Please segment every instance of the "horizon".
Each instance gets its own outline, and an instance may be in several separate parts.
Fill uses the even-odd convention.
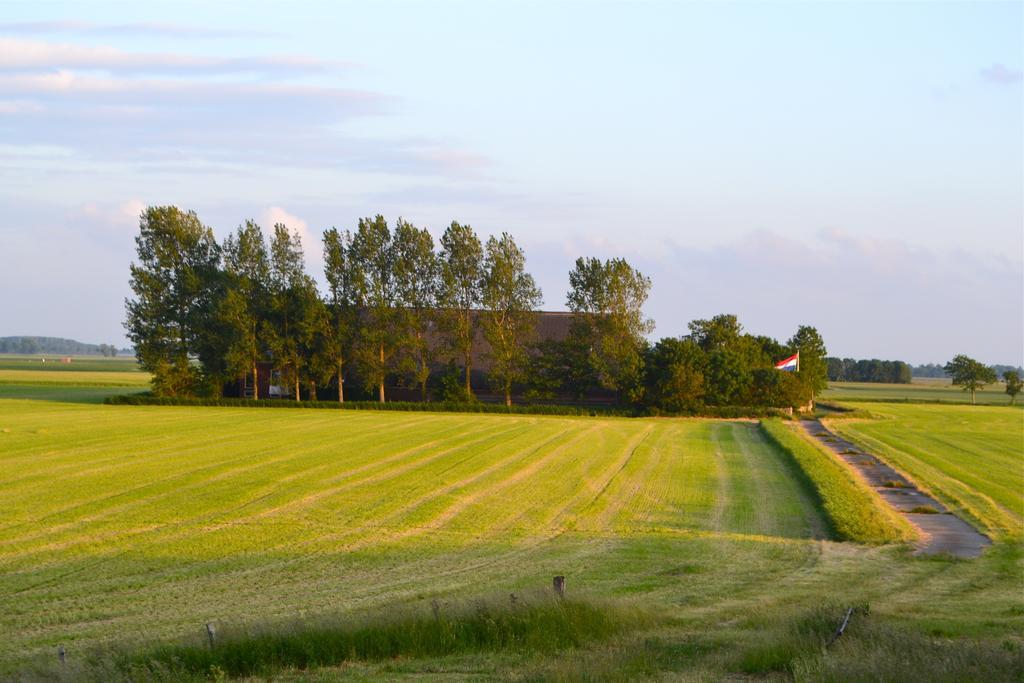
[[[0,22],[1,197],[9,212],[0,239],[7,264],[0,274],[0,336],[55,336],[127,346],[122,323],[139,212],[149,203],[195,210],[220,240],[249,217],[268,229],[278,220],[301,233],[309,271],[321,284],[319,234],[328,227],[353,228],[360,216],[404,217],[437,236],[452,219],[473,226],[483,238],[506,231],[516,237],[544,294],[544,310],[562,309],[569,270],[577,256],[623,257],[654,281],[646,312],[658,325],[651,339],[685,334],[688,321],[734,312],[747,331],[786,340],[803,323],[821,331],[830,356],[941,364],[961,352],[990,364],[1024,365],[1024,102],[1021,65],[1024,6],[1018,3],[848,4],[504,4],[482,8],[467,3],[351,5],[306,3],[285,9],[237,5],[88,3],[6,4]]]

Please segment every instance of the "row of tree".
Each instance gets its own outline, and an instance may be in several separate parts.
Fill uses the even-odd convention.
[[[355,378],[384,402],[386,384],[398,382],[417,387],[423,400],[445,366],[459,373],[460,380],[445,372],[441,396],[448,400],[473,400],[473,365],[481,356],[479,336],[485,341],[488,380],[510,404],[514,390],[534,399],[582,398],[601,391],[624,403],[643,403],[669,410],[689,410],[704,405],[801,405],[826,386],[825,348],[815,329],[803,326],[787,344],[744,333],[734,315],[691,322],[689,336],[650,344],[646,339],[654,325],[642,312],[652,282],[622,259],[578,258],[569,276],[568,306],[573,320],[566,338],[537,340],[535,331],[542,294],[526,267],[525,255],[508,233],[482,241],[470,226],[452,222],[436,246],[430,232],[401,219],[391,227],[382,216],[360,220],[354,231],[326,230],[323,234],[325,292],[322,296],[306,270],[300,236],[278,223],[268,243],[260,226],[249,220],[220,243],[195,214],[172,207],[150,207],[142,214],[136,243],[139,260],[131,266],[131,286],[136,296],[126,302],[126,327],[142,366],[154,375],[154,392],[165,395],[216,394],[228,382],[248,380],[257,399],[261,366],[270,361],[280,383],[291,387],[295,399],[329,389],[343,402],[347,378]],[[775,360],[800,350],[802,371],[792,375],[774,370]]]
[[[951,383],[962,387],[962,390],[971,392],[972,404],[976,403],[976,392],[999,379],[996,366],[988,366],[981,362],[963,354],[959,354],[943,366],[945,375],[951,378]],[[1003,366],[1002,380],[1005,385],[1005,391],[1010,397],[1011,405],[1015,403],[1015,399],[1024,385],[1019,370]]]
[[[867,360],[857,360],[850,358],[841,358],[830,357],[826,359],[828,381],[845,381],[910,384],[912,380],[912,367],[903,361],[888,361],[875,359]]]
[[[30,336],[13,336],[11,337],[0,337],[0,353],[25,354],[94,355],[98,354],[107,357],[115,357],[118,353],[117,347],[111,344],[89,344],[70,339],[50,337]]]

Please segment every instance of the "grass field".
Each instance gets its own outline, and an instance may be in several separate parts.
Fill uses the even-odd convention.
[[[0,384],[81,386],[104,387],[127,386],[141,389],[148,388],[151,375],[140,370],[134,358],[107,358],[92,356],[74,356],[71,363],[61,363],[59,356],[35,356],[0,354]]]
[[[964,515],[993,538],[1024,537],[1024,412],[1003,407],[878,404],[872,403],[860,405],[850,403],[886,419],[874,420],[833,420],[829,425],[844,436],[860,443],[904,472],[954,510]]]
[[[406,657],[359,661],[322,670],[316,680],[448,677],[520,680],[627,679],[651,674],[714,681],[731,674],[827,681],[834,666],[863,667],[886,648],[910,648],[922,658],[918,675],[939,680],[936,671],[989,662],[988,680],[1011,679],[1024,663],[1021,544],[1007,540],[975,562],[911,558],[903,546],[865,546],[831,541],[828,520],[789,456],[768,442],[755,423],[696,420],[584,418],[98,405],[103,394],[131,388],[74,387],[0,385],[0,632],[0,675],[66,645],[72,658],[101,643],[201,642],[208,620],[226,629],[320,617],[362,619],[403,610],[428,616],[434,599],[445,614],[461,604],[542,590],[556,573],[567,576],[570,594],[652,614],[641,629],[557,652],[466,650],[439,657],[411,648]],[[828,635],[847,605],[870,603],[871,611],[826,658],[808,630]],[[908,671],[895,661],[887,670],[905,679]]]
[[[830,401],[911,402],[950,403],[972,403],[970,394],[944,380],[916,380],[910,384],[895,384],[856,382],[830,382],[828,389],[821,394],[820,399]],[[1004,384],[994,383],[975,393],[977,404],[990,405],[1008,405],[1010,397],[1005,393]],[[1019,397],[1018,406],[1024,404],[1024,397]]]

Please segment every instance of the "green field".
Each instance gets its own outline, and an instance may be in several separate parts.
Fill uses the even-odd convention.
[[[820,399],[828,401],[899,402],[958,403],[971,403],[970,393],[963,391],[961,387],[952,385],[946,380],[917,380],[910,384],[894,384],[859,382],[830,382],[828,389],[821,394]],[[1005,392],[1004,384],[994,383],[975,393],[977,404],[992,405],[1008,405],[1010,398]],[[1024,404],[1024,397],[1019,397],[1018,406]]]
[[[92,356],[74,356],[71,363],[62,363],[59,356],[40,355],[36,356],[0,354],[0,385],[12,384],[23,385],[54,385],[108,387],[125,386],[143,389],[149,387],[150,375],[140,369],[134,358],[107,358]]]
[[[102,643],[201,641],[204,622],[231,627],[330,615],[369,615],[401,609],[429,615],[432,599],[448,610],[467,601],[540,591],[563,573],[573,594],[653,613],[644,629],[564,652],[468,652],[448,657],[359,662],[323,671],[324,678],[390,679],[402,676],[516,679],[525,670],[535,679],[612,678],[617,671],[714,681],[730,674],[827,679],[831,666],[858,667],[892,644],[920,651],[928,661],[991,661],[990,680],[1024,663],[1021,544],[1006,541],[973,562],[911,558],[903,545],[868,546],[832,541],[827,517],[791,459],[767,441],[755,423],[704,420],[584,418],[310,410],[110,406],[94,403],[115,388],[0,385],[0,631],[0,674],[52,655],[59,643],[75,655]],[[827,615],[819,629],[832,630],[846,605],[870,603],[871,615],[825,659],[818,645],[803,645],[808,615]]]
[[[885,419],[876,420],[833,420],[829,425],[844,436],[860,443],[908,475],[952,509],[964,515],[991,536],[996,538],[1024,536],[1024,412],[1003,407],[912,405],[866,403],[861,405],[850,403]]]

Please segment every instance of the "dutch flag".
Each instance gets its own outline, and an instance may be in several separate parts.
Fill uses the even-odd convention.
[[[779,370],[790,372],[797,371],[799,370],[799,351],[798,353],[776,363],[775,368]]]

